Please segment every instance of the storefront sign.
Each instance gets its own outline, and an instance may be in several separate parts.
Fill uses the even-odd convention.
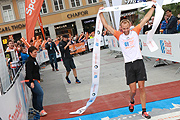
[[[3,40],[3,44],[7,44],[7,39],[3,39],[2,42]]]
[[[1,28],[0,29],[0,33],[2,33],[8,31],[20,29],[25,27],[25,24],[19,24],[15,25],[9,26]]]
[[[88,14],[88,11],[86,9],[85,11],[75,12],[77,13],[68,14],[67,17],[70,18],[76,17],[83,16]]]

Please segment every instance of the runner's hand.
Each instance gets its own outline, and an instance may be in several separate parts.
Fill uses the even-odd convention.
[[[31,83],[31,87],[33,90],[34,86],[34,83],[32,81]]]
[[[156,0],[152,0],[152,2],[156,3]]]
[[[104,8],[104,7],[100,7],[99,10],[105,9]]]

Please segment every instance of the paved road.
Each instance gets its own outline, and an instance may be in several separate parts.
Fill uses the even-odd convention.
[[[92,77],[91,76],[92,57],[92,53],[88,53],[80,56],[75,56],[74,59],[77,69],[78,76],[79,80],[83,83],[79,84],[75,84],[75,79],[72,72],[71,73],[69,77],[72,82],[72,84],[67,84],[67,83],[65,79],[65,69],[62,63],[63,62],[58,62],[59,68],[60,71],[53,72],[51,69],[50,65],[46,66],[46,68],[41,70],[41,74],[44,81],[40,84],[43,88],[44,92],[44,106],[72,102],[87,99],[89,98]],[[124,91],[129,90],[129,88],[126,84],[124,72],[124,62],[123,57],[117,58],[115,58],[116,54],[111,54],[111,53],[108,49],[105,49],[101,50],[101,63],[100,82],[98,94],[98,96],[101,96]],[[148,81],[146,82],[146,86],[150,86],[165,83],[176,81],[180,80],[180,72],[179,74],[175,74],[176,70],[180,67],[180,64],[175,64],[168,61],[171,64],[169,65],[158,67],[153,67],[155,60],[155,58],[151,58],[150,57],[151,61],[146,61],[144,60],[147,72],[148,77]]]

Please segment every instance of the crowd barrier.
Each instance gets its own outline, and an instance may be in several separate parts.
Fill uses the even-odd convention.
[[[83,42],[79,43],[77,43],[75,44],[69,45],[69,49],[72,51],[75,51],[70,53],[72,54],[75,54],[83,52],[86,50],[85,45],[85,43]]]
[[[47,50],[43,50],[37,53],[37,57],[36,58],[39,65],[40,65],[48,61],[49,61],[48,51]],[[59,56],[56,52],[56,57],[59,58],[61,57],[61,53],[59,51]],[[56,48],[59,50],[59,47]]]
[[[94,38],[90,39],[88,39],[88,46],[89,50],[93,49],[94,45]],[[105,39],[105,36],[103,39],[103,36],[100,42],[100,46],[104,46],[108,45],[108,39]]]
[[[153,38],[153,39],[157,45],[159,49],[158,50],[154,52],[150,52],[150,51],[146,43],[147,35],[141,35],[139,36],[140,46],[142,53],[143,56],[151,57],[160,58],[172,61],[180,62],[180,53],[179,55],[180,47],[180,38],[179,40],[180,34],[155,34]],[[109,43],[108,45],[110,50],[121,51],[121,50],[118,43],[117,39],[113,36],[107,36],[106,39],[108,39]]]
[[[30,99],[31,92],[29,88],[26,86],[25,82],[23,82],[25,74],[25,71],[23,67],[21,67],[13,81],[14,81],[13,83],[9,88],[8,92],[1,96],[0,97],[0,107],[1,105],[0,114],[0,120],[28,120],[28,114]]]

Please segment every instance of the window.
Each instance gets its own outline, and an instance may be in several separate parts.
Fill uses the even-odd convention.
[[[89,4],[94,3],[98,2],[96,1],[98,0],[88,0],[88,2]]]
[[[45,0],[44,1],[41,8],[40,12],[41,16],[42,14],[46,14],[47,13],[47,9]]]
[[[21,19],[25,18],[25,1],[22,1],[18,3],[18,6]],[[47,13],[47,10],[45,1],[44,1],[41,8],[40,13],[41,15]]]
[[[55,11],[61,10],[64,9],[63,2],[63,0],[53,0],[54,5],[55,9]]]
[[[80,6],[80,0],[70,0],[71,2],[71,7],[75,7]]]
[[[12,9],[11,5],[4,5],[6,6],[2,6],[3,14],[4,21],[6,22],[14,20],[13,10]]]
[[[25,18],[25,1],[22,1],[18,3],[19,6],[19,10],[20,16],[22,19]]]

